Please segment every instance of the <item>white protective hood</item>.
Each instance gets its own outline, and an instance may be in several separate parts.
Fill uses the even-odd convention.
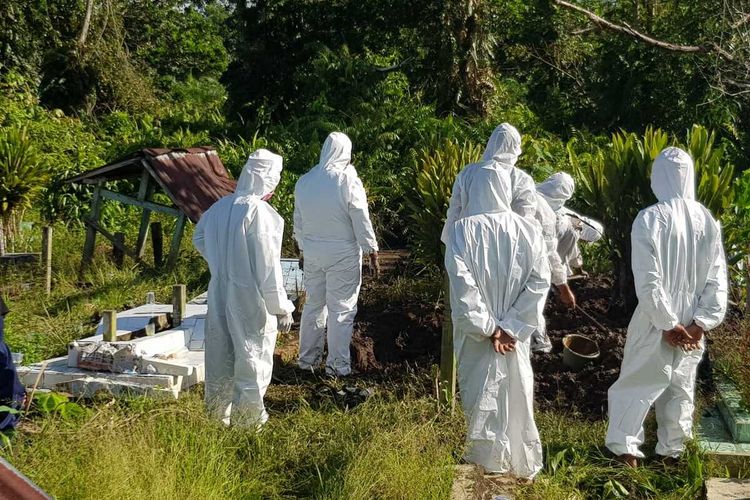
[[[488,161],[493,160],[513,166],[516,162],[522,151],[521,146],[521,135],[515,127],[507,123],[503,123],[496,127],[489,139],[482,157],[482,161]]]
[[[237,183],[235,193],[242,196],[247,195],[262,197],[274,191],[280,180],[283,161],[282,157],[265,149],[258,149],[248,157],[247,161],[243,168]]]
[[[543,182],[536,186],[537,191],[543,196],[554,212],[558,212],[572,196],[575,188],[575,183],[573,178],[567,172],[557,172],[549,177]]]
[[[320,155],[320,159],[317,167],[325,169],[344,170],[351,162],[352,143],[348,136],[341,132],[332,132],[327,137],[322,147]]]
[[[473,176],[467,178],[464,186],[466,195],[466,201],[464,209],[464,216],[471,216],[481,214],[506,212],[510,211],[511,201],[511,193],[510,178],[505,170],[494,168],[494,162],[484,162],[475,169]]]
[[[689,154],[683,150],[675,147],[668,147],[662,151],[653,163],[651,177],[651,187],[659,202],[675,198],[687,199],[691,200],[695,199],[694,162]]]

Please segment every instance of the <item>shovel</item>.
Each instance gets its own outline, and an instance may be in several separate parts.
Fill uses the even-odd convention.
[[[611,333],[610,330],[599,322],[590,314],[578,305],[576,305],[574,310],[579,312],[583,314],[588,320],[598,328],[603,331],[607,333]],[[559,292],[555,286],[552,286],[552,290],[554,295],[556,295],[559,299]]]
[[[585,316],[590,322],[603,331],[607,333],[611,333],[610,330],[599,322],[591,315],[579,306],[577,304],[575,309]]]

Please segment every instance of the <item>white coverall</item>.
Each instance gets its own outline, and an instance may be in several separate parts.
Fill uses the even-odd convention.
[[[521,477],[532,478],[542,469],[542,449],[533,414],[533,375],[530,359],[529,337],[537,329],[550,284],[549,267],[543,239],[536,222],[524,218],[510,211],[511,183],[508,170],[493,160],[478,164],[464,180],[463,189],[466,196],[462,217],[455,222],[447,248],[445,261],[450,281],[455,354],[458,362],[458,373],[461,399],[468,423],[466,460],[483,466],[487,471],[500,473],[509,472]],[[495,352],[490,338],[497,326],[517,340],[515,350],[503,355]]]
[[[260,148],[250,156],[239,178],[235,193],[224,197],[211,206],[202,216],[195,230],[193,240],[195,247],[207,261],[211,275],[208,293],[208,308],[205,335],[206,386],[205,397],[209,411],[227,424],[254,427],[264,423],[268,417],[262,400],[272,377],[273,355],[277,333],[277,316],[289,318],[294,308],[284,289],[280,262],[284,220],[262,197],[273,192],[280,179],[282,157]]]
[[[555,213],[551,208],[544,197],[537,193],[535,193],[537,203],[536,220],[540,224],[546,252],[550,268],[551,278],[551,283],[556,286],[567,283],[567,270],[562,260],[558,251],[557,226],[557,218]],[[551,352],[552,348],[552,344],[546,332],[546,323],[543,316],[539,322],[539,328],[532,334],[531,341],[531,348],[532,352]]]
[[[662,332],[670,330],[680,323],[687,328],[693,322],[707,331],[720,324],[726,311],[727,299],[726,265],[719,225],[706,208],[694,200],[694,167],[691,157],[681,149],[669,147],[654,161],[650,184],[659,202],[639,212],[632,229],[632,262],[638,305],[629,325],[620,376],[609,390],[609,425],[605,445],[617,455],[629,454],[638,457],[644,457],[639,448],[644,438],[643,423],[651,404],[655,406],[658,427],[656,453],[663,456],[677,457],[684,449],[684,442],[691,437],[696,371],[704,350],[704,340],[699,349],[686,353],[679,347],[672,347],[663,338]]]
[[[467,203],[467,195],[464,181],[472,175],[472,171],[485,162],[491,162],[508,173],[511,185],[512,199],[510,205],[513,212],[533,220],[536,216],[537,206],[534,182],[531,176],[522,170],[514,166],[521,153],[521,137],[517,129],[508,123],[503,123],[494,130],[487,143],[481,162],[467,165],[455,178],[445,224],[441,236],[441,241],[447,245],[454,222],[464,216],[464,210]]]
[[[295,191],[294,236],[304,256],[304,282],[307,296],[301,319],[299,366],[304,369],[312,369],[322,362],[325,338],[324,332],[327,328],[328,353],[326,368],[329,373],[344,376],[351,373],[350,346],[361,281],[362,255],[378,251],[378,246],[370,219],[365,191],[351,160],[351,142],[345,134],[333,131],[323,144],[319,163],[297,181]]]
[[[543,182],[537,185],[537,191],[555,213],[557,218],[556,229],[557,251],[564,269],[556,269],[553,263],[553,281],[555,285],[567,282],[567,277],[573,268],[580,268],[583,264],[582,258],[578,245],[578,241],[595,242],[603,236],[604,231],[603,226],[599,222],[584,216],[564,206],[573,195],[575,186],[573,178],[565,172],[557,172]],[[562,279],[562,283],[555,283],[555,278]],[[565,273],[563,278],[561,272]]]

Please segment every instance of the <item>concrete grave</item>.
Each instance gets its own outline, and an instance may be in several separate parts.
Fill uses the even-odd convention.
[[[750,481],[746,480],[729,479],[711,478],[706,481],[705,488],[705,496],[706,500],[750,500]]]
[[[99,324],[96,335],[73,342],[69,345],[67,357],[54,358],[44,362],[17,368],[23,385],[31,388],[37,383],[37,388],[68,392],[75,396],[90,397],[101,390],[117,395],[133,394],[176,398],[182,390],[204,381],[205,376],[204,359],[204,326],[207,309],[205,294],[187,304],[184,319],[180,326],[151,335],[111,343],[103,342],[103,324]],[[145,329],[146,325],[160,322],[173,309],[171,304],[148,304],[117,313],[117,337],[128,336],[134,332]]]
[[[40,363],[18,367],[19,376],[25,387],[68,392],[76,396],[90,397],[100,390],[116,394],[144,394],[178,398],[179,392],[205,380],[205,328],[207,309],[207,292],[196,297],[186,304],[181,325],[169,329],[166,322],[171,320],[173,305],[151,303],[117,313],[116,342],[103,342],[104,324],[100,322],[95,335],[72,342],[68,347],[68,356],[50,359]],[[281,259],[281,265],[285,288],[290,299],[295,300],[303,290],[302,272],[297,259]]]

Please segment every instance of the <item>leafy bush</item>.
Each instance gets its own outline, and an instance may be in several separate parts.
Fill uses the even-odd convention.
[[[696,192],[697,199],[702,203],[719,219],[734,201],[734,167],[725,160],[725,146],[715,144],[716,136],[713,131],[709,132],[706,128],[699,125],[694,125],[687,134],[686,148],[695,162],[696,180],[697,187]]]
[[[697,199],[712,211],[715,217],[720,219],[734,202],[733,174],[734,170],[724,159],[725,147],[715,143],[715,134],[695,124],[687,134],[685,144],[680,144],[676,138],[671,138],[662,130],[648,127],[643,137],[622,131],[613,134],[611,145],[603,148],[589,146],[589,151],[578,151],[579,143],[574,137],[568,144],[568,153],[577,181],[577,193],[581,201],[591,213],[601,217],[610,249],[610,255],[616,274],[615,298],[617,302],[616,306],[624,305],[627,310],[635,309],[636,301],[630,268],[631,254],[630,234],[633,222],[639,211],[656,202],[650,186],[651,165],[662,149],[672,144],[676,144],[689,152],[695,161]]]
[[[478,145],[466,142],[460,144],[454,140],[444,140],[438,148],[432,149],[425,148],[420,152],[413,168],[413,182],[406,199],[408,217],[411,222],[411,243],[415,252],[422,263],[429,267],[442,265],[443,256],[440,238],[450,199],[454,181],[459,172],[465,165],[478,161],[483,149]]]
[[[733,286],[730,289],[733,301],[740,304],[747,301],[748,267],[745,260],[750,250],[749,244],[750,240],[750,170],[746,170],[734,181],[734,190],[735,194],[734,203],[724,213],[722,219],[723,232],[725,251],[727,255],[730,279]]]
[[[32,202],[42,189],[48,177],[48,172],[41,162],[25,128],[14,128],[4,129],[0,134],[0,254],[4,253],[6,243],[12,243],[13,236],[18,230],[24,211],[31,206]]]
[[[631,245],[630,238],[632,224],[639,211],[655,201],[649,182],[651,164],[662,149],[668,145],[669,139],[665,132],[648,127],[642,139],[633,133],[619,132],[613,134],[611,146],[603,150],[597,148],[580,154],[576,152],[577,141],[573,139],[568,144],[569,157],[577,180],[577,189],[583,202],[592,214],[596,214],[603,222],[610,247],[610,254],[616,274],[615,299],[628,309],[634,309],[636,302],[630,268]]]

